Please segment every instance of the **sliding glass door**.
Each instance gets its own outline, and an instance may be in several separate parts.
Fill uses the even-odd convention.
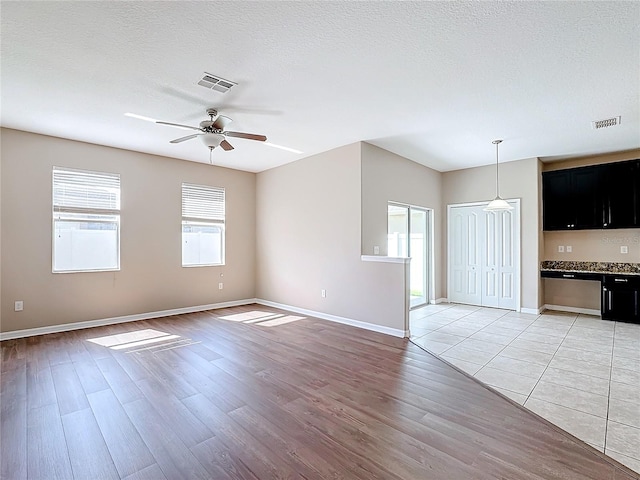
[[[429,211],[422,208],[399,204],[388,203],[388,256],[411,257],[410,268],[410,304],[412,308],[428,303],[429,295],[428,283],[429,231]]]

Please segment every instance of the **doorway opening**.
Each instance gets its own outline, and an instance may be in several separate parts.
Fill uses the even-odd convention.
[[[433,211],[426,208],[392,202],[388,202],[388,240],[387,248],[388,256],[403,257],[410,257],[410,277],[409,292],[410,308],[416,308],[424,305],[434,298],[433,285],[433,261],[431,257],[433,252],[432,239],[432,231]]]

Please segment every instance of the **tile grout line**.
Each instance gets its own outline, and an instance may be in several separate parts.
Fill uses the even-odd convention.
[[[527,396],[525,403],[526,404],[531,397],[531,395],[541,380],[548,368],[550,364],[554,359],[557,352],[569,333],[573,327],[576,321],[579,316],[579,313],[574,319],[568,330],[562,338],[562,340],[556,349],[551,358],[545,367],[541,375],[536,383],[530,392]]]
[[[509,344],[505,345],[492,357],[477,370],[472,376],[474,377],[483,369],[495,358],[511,344],[515,339],[514,339],[509,342]],[[477,331],[480,331],[487,327],[491,325],[500,319],[508,315],[508,312],[503,315],[499,317],[498,317],[489,324],[483,327],[479,330]],[[497,388],[502,388],[500,387],[494,387]],[[493,343],[491,342],[486,342],[489,343]],[[539,316],[535,318],[539,318]],[[478,332],[474,332],[474,334],[476,333]],[[470,338],[470,336],[466,338]],[[515,392],[513,393],[517,393],[519,392]]]
[[[455,322],[469,315],[475,311],[480,310],[478,309],[470,312],[457,318],[452,320],[452,321],[445,325],[443,325],[425,335],[425,336],[431,333],[438,332],[440,329],[450,325]],[[462,340],[448,347],[448,348],[436,355],[440,356],[441,355],[455,346],[461,343],[469,337],[467,336]],[[443,310],[448,310],[448,309],[453,307],[454,305],[451,306],[446,309]],[[448,335],[455,336],[457,335],[450,334]],[[439,332],[441,333],[445,333],[446,335],[446,332]],[[444,342],[439,342],[442,343]]]
[[[603,452],[606,454],[607,439],[609,419],[610,398],[613,366],[613,360],[615,345],[615,335],[617,324],[614,320],[613,339],[611,354],[611,362],[610,367],[608,387],[607,402],[607,409],[605,425]]]
[[[508,312],[499,317],[498,317],[489,324],[483,327],[479,330],[470,335],[466,336],[464,339],[448,348],[438,355],[442,355],[452,348],[458,345],[466,340],[471,338],[471,336],[492,324],[499,319],[502,318],[508,314]],[[480,367],[481,368],[472,375],[473,377],[488,364],[494,358],[500,353],[498,352],[497,354]],[[448,324],[449,325],[454,322],[466,317],[472,313],[478,311],[483,307],[468,313]],[[504,346],[500,351],[504,350]],[[473,362],[467,362],[470,363],[475,363]],[[462,359],[457,359],[460,360]]]

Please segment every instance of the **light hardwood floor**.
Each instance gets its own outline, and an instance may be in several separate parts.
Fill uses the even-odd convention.
[[[0,455],[2,479],[217,479],[469,479],[637,479],[630,470],[514,403],[498,395],[408,341],[257,305],[246,306],[2,342]]]

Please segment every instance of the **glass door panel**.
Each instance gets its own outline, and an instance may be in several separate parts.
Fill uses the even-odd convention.
[[[410,308],[416,307],[428,303],[428,255],[429,251],[428,210],[404,205],[388,204],[388,256],[395,257],[411,257],[410,268]]]
[[[409,207],[403,206],[388,204],[388,251],[387,255],[391,257],[409,257],[409,252],[408,236],[409,228]]]
[[[426,304],[428,300],[427,263],[428,250],[427,245],[428,232],[427,211],[411,207],[409,227],[410,233],[410,241],[409,250],[411,258],[410,267],[410,306],[413,307]]]

